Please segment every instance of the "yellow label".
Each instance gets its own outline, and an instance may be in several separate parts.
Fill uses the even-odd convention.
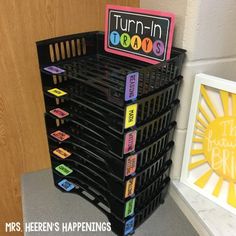
[[[125,197],[126,198],[132,195],[133,195],[135,189],[136,177],[135,177],[131,179],[126,182]]]
[[[67,93],[57,88],[53,88],[53,89],[48,90],[48,92],[58,97],[60,97],[66,95]]]
[[[70,156],[72,154],[66,150],[62,148],[57,148],[57,149],[53,151],[53,153],[63,159],[64,159]]]
[[[134,126],[136,124],[137,112],[137,104],[134,104],[130,105],[126,107],[125,124],[125,128],[128,128]]]

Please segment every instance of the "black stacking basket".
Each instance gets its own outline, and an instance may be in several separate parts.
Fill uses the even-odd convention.
[[[118,235],[130,235],[134,233],[135,229],[147,219],[164,200],[170,181],[169,173],[172,164],[171,155],[174,144],[172,140],[176,125],[175,118],[179,102],[178,97],[180,85],[182,80],[181,71],[185,54],[185,50],[173,48],[170,60],[154,65],[104,52],[104,34],[100,32],[89,32],[55,38],[37,42],[37,46],[40,70],[45,103],[45,120],[55,186],[64,192],[73,192],[83,197],[101,210],[108,218],[111,223],[112,229]]]

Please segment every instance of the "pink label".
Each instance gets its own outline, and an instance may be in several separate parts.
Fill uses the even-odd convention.
[[[135,150],[135,146],[136,142],[137,131],[134,131],[127,133],[125,136],[124,154],[126,154]]]
[[[69,115],[69,113],[60,108],[56,108],[52,110],[51,109],[50,113],[59,118],[63,118]]]

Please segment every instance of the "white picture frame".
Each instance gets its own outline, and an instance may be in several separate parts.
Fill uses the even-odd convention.
[[[187,132],[180,181],[214,202],[236,215],[236,82],[201,73],[196,75],[195,79]]]

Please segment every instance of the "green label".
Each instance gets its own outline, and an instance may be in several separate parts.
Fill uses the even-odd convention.
[[[133,214],[134,212],[135,202],[135,198],[130,200],[126,203],[125,212],[125,217],[126,217]]]
[[[66,176],[73,172],[73,170],[63,164],[60,165],[55,168],[58,172],[59,172],[65,176]]]

